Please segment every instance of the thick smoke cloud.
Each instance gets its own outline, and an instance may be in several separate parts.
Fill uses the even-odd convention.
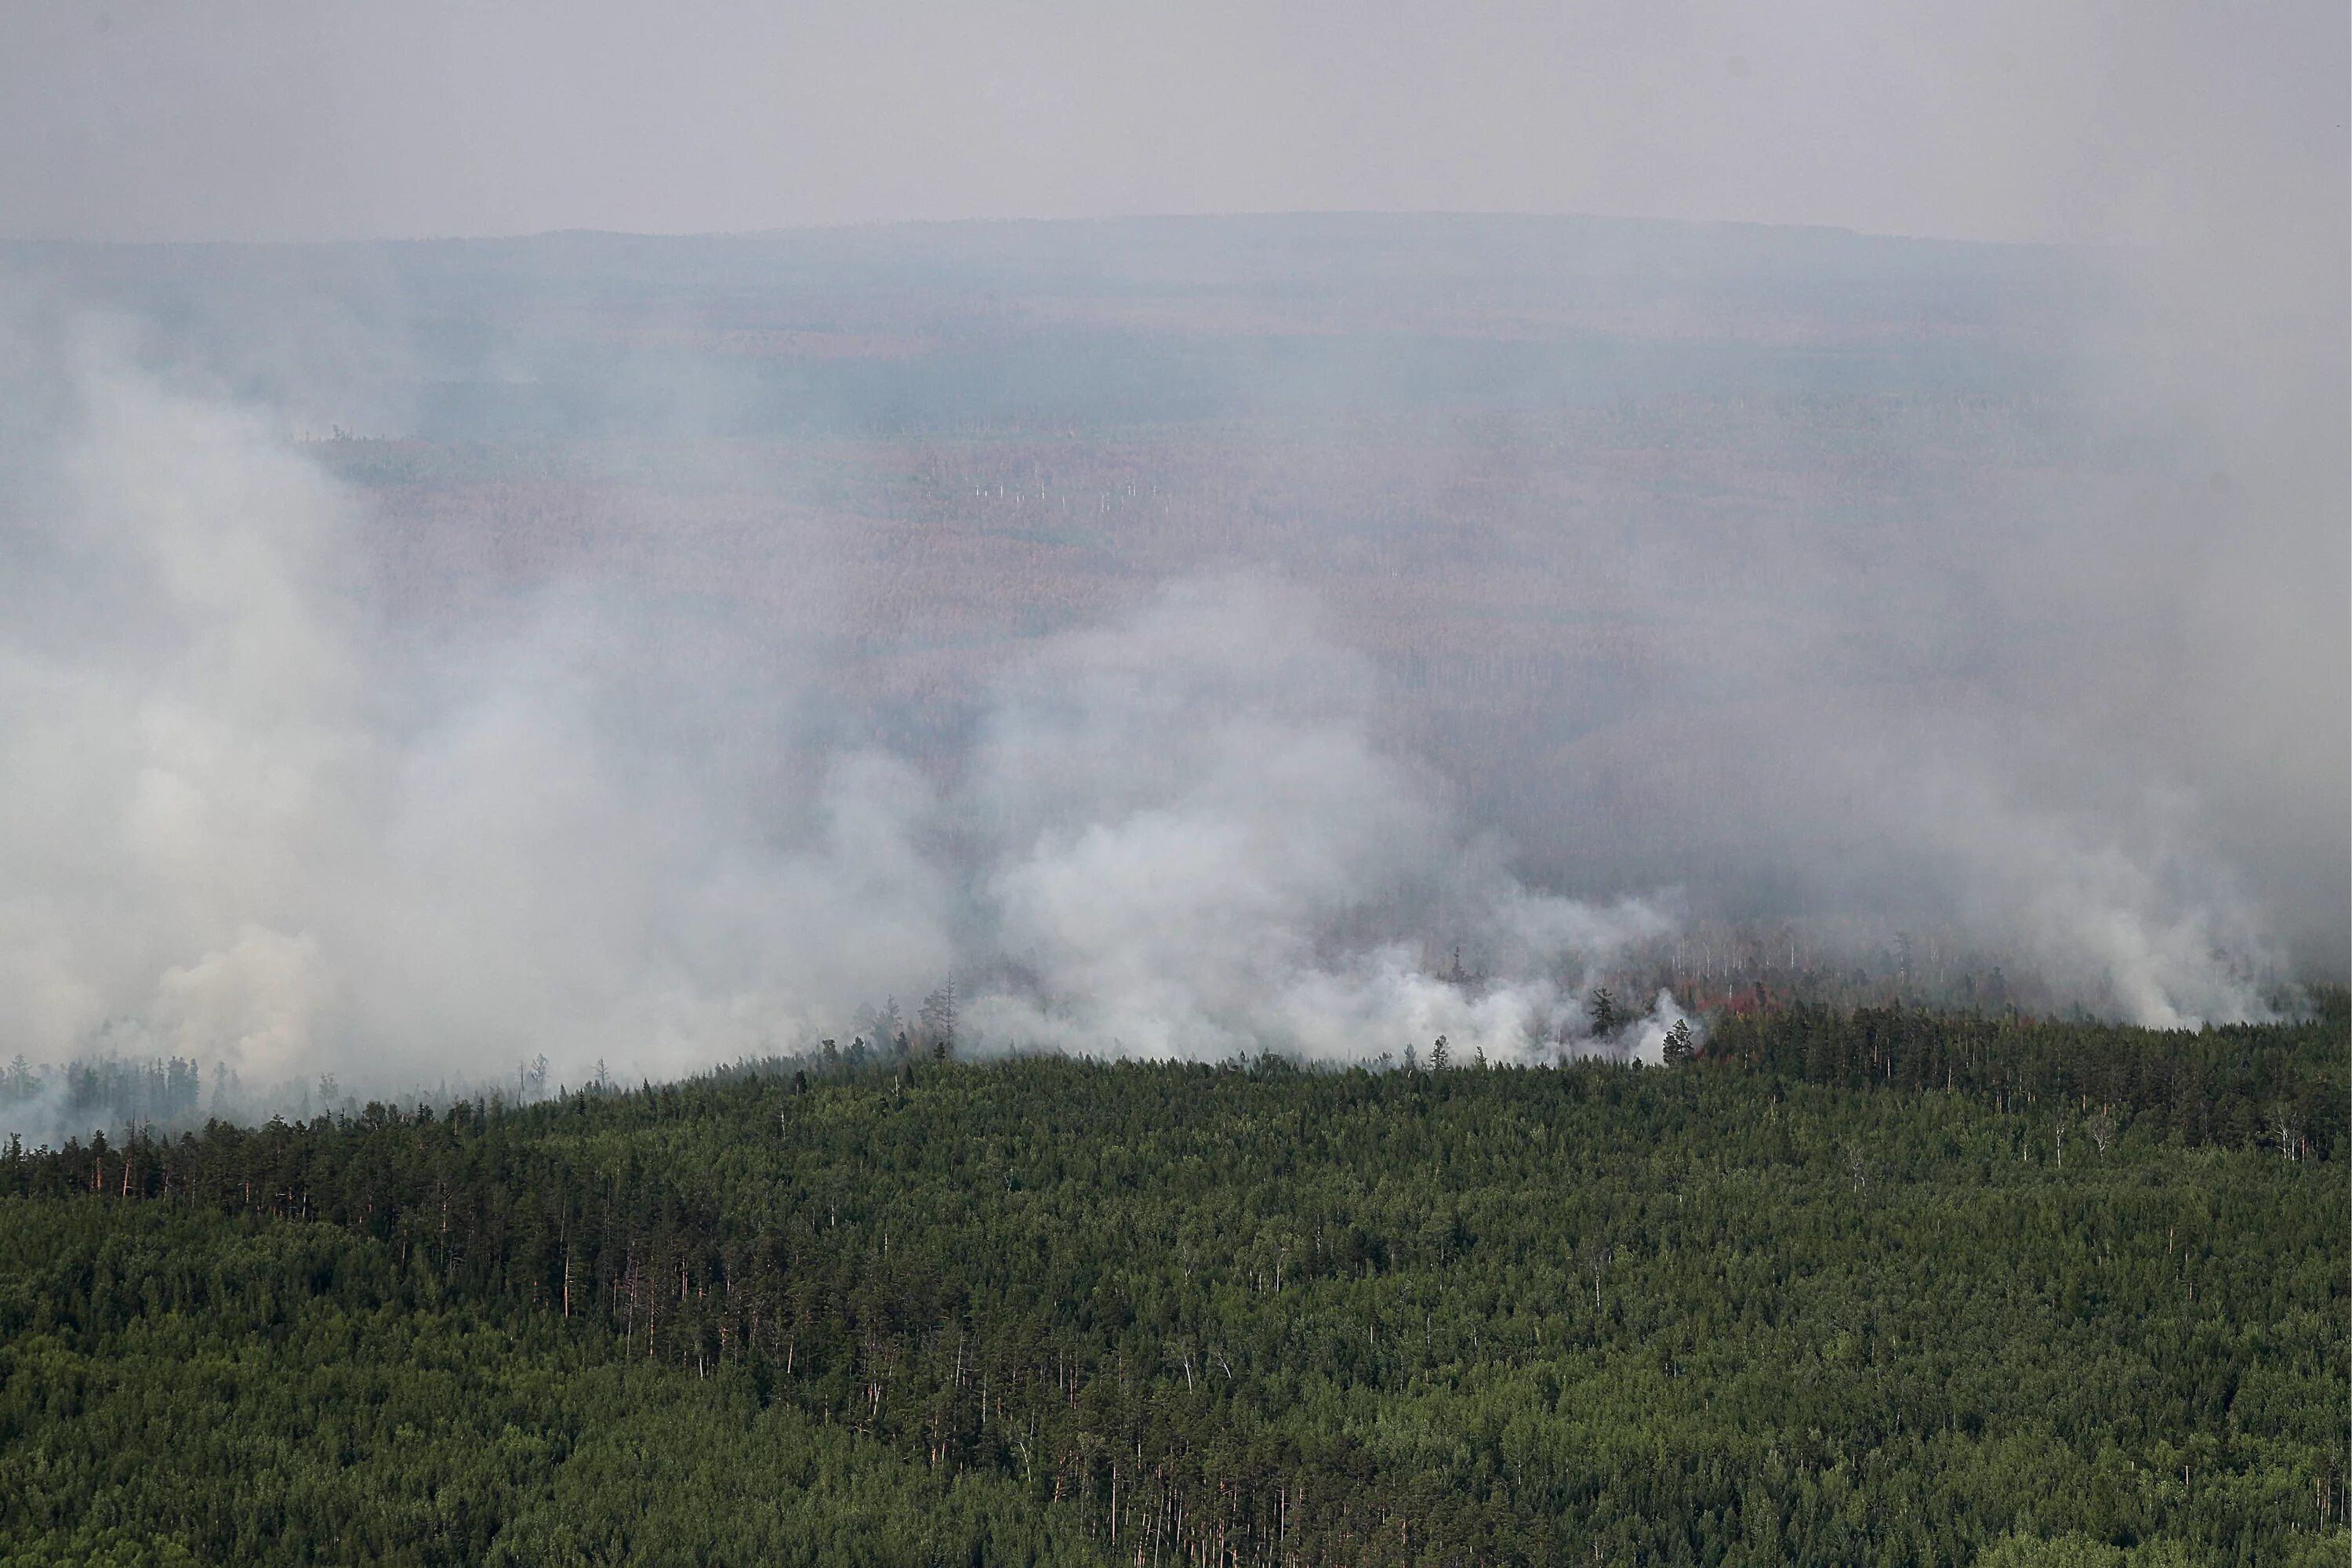
[[[1065,637],[1004,683],[978,747],[971,797],[973,821],[991,844],[984,893],[999,947],[1033,984],[982,996],[971,1017],[984,1035],[1066,1047],[1204,1057],[1275,1046],[1321,1057],[1363,1056],[1450,1034],[1456,1049],[1517,1058],[1586,1034],[1577,991],[1587,973],[1670,926],[1654,904],[1632,900],[1604,909],[1529,891],[1504,868],[1493,846],[1465,841],[1427,778],[1371,743],[1375,688],[1370,669],[1318,632],[1310,604],[1240,583],[1181,585],[1116,626]],[[1423,942],[1452,932],[1503,977],[1474,985],[1434,977]]]
[[[11,803],[0,842],[0,1032],[33,1057],[60,1059],[93,1047],[193,1056],[264,1082],[331,1069],[378,1083],[490,1071],[544,1051],[575,1077],[598,1057],[658,1074],[793,1040],[820,1022],[823,997],[873,993],[952,967],[942,876],[913,843],[929,808],[927,786],[888,758],[851,754],[826,760],[790,818],[760,812],[746,761],[678,721],[714,700],[662,668],[662,649],[633,643],[627,620],[561,597],[526,603],[515,626],[479,643],[432,649],[381,615],[360,568],[346,498],[252,417],[135,372],[121,353],[84,337],[54,362],[67,428],[15,468],[0,645],[0,790]],[[761,705],[746,698],[732,721],[758,729]]]
[[[0,1037],[39,1059],[100,1051],[197,1058],[261,1086],[335,1073],[346,1090],[497,1076],[541,1053],[574,1082],[598,1065],[657,1076],[841,1031],[859,1005],[961,974],[974,1047],[1211,1056],[1272,1047],[1331,1058],[1378,1056],[1448,1034],[1458,1052],[1504,1058],[1594,1047],[1578,994],[1600,965],[1671,926],[1654,902],[1591,906],[1528,890],[1454,821],[1433,778],[1371,742],[1377,688],[1369,666],[1318,632],[1310,599],[1235,580],[1181,584],[1110,626],[1054,638],[1000,681],[967,763],[943,785],[873,750],[827,750],[796,732],[797,695],[743,683],[620,605],[581,592],[523,595],[505,625],[460,632],[402,622],[364,569],[350,499],[249,412],[137,367],[120,332],[93,328],[21,346],[19,378],[40,358],[59,416],[10,467],[0,697]],[[1439,978],[1432,942],[1460,942],[1478,971]],[[1671,1021],[1668,999],[1628,1049]]]
[[[431,24],[367,11],[290,33],[273,8],[16,20],[0,179],[15,235],[257,237],[1153,211],[1612,211],[2082,244],[2063,252],[1576,219],[1324,219],[945,226],[657,243],[612,236],[392,247],[12,247],[5,265],[47,278],[0,304],[0,1054],[192,1053],[252,1079],[499,1077],[520,1058],[656,1074],[848,1031],[864,1005],[956,978],[969,1028],[999,1047],[1375,1055],[1438,1035],[1494,1057],[1579,1041],[1597,976],[1746,981],[1768,935],[1802,973],[1884,996],[1916,938],[1937,971],[2007,969],[2006,997],[2167,1026],[2265,1016],[2302,977],[2342,981],[2352,931],[2352,638],[2344,7],[1979,7],[1927,22],[1833,3],[1773,17],[1626,6],[1562,29],[1517,10],[1440,30],[1378,18],[1344,62],[1304,23],[1234,57],[1231,25],[990,16],[941,30],[820,18],[568,32],[517,13],[453,56]],[[742,437],[821,468],[824,506],[897,463],[905,484],[858,519],[878,583],[805,517],[725,473],[660,516],[632,517],[628,466],[724,468],[700,443]],[[418,436],[441,479],[482,459],[491,483],[331,482],[281,437],[337,427]],[[947,490],[992,513],[965,530],[927,510]],[[1186,485],[1200,529],[1139,501]],[[835,658],[865,618],[876,655],[851,677]],[[152,339],[88,319],[92,301],[151,321]],[[1618,1041],[1655,1052],[1672,1002]],[[1030,658],[937,667],[1024,637]],[[513,481],[522,524],[489,529]]]
[[[1982,495],[1857,548],[1881,592],[1841,603],[1845,576],[1800,539],[1771,546],[1762,563],[1834,611],[1767,626],[1703,570],[1676,574],[1670,534],[1610,568],[1664,574],[1685,589],[1696,658],[1652,686],[1564,664],[1559,702],[1619,713],[1550,751],[1433,757],[1399,742],[1386,676],[1280,570],[1142,584],[1105,621],[1048,635],[979,685],[976,721],[942,755],[877,749],[815,647],[780,634],[825,595],[853,598],[821,533],[787,539],[789,585],[672,603],[626,573],[479,577],[459,614],[412,592],[365,531],[360,503],[201,367],[42,298],[9,328],[0,668],[0,1040],[39,1059],[97,1052],[195,1056],[263,1085],[337,1073],[349,1088],[498,1077],[544,1052],[560,1078],[674,1071],[851,1032],[863,1006],[956,980],[972,1046],[1213,1056],[1271,1047],[1328,1058],[1393,1055],[1437,1037],[1495,1059],[1595,1047],[1582,998],[1596,981],[1692,972],[1663,962],[1691,891],[1702,920],[1803,925],[1832,966],[1909,927],[2034,986],[2030,999],[2166,1027],[2267,1016],[2296,966],[2274,934],[2283,880],[2261,854],[2342,837],[2310,815],[2343,768],[2326,750],[2233,770],[2280,723],[2252,702],[2264,678],[2221,626],[2176,621],[2214,516],[2254,516],[2251,573],[2287,580],[2326,489],[2307,412],[2263,426],[2189,417],[2196,454],[2234,452],[2253,477],[2147,508]],[[1465,784],[1516,770],[1541,811],[1495,838]],[[2306,656],[2278,671],[2323,741],[2331,675]],[[1678,1011],[1669,996],[1606,1047],[1654,1054]],[[625,521],[608,545],[647,562],[671,537]],[[2205,355],[2226,385],[2263,356],[2246,348]],[[2289,626],[2329,626],[2291,595]]]

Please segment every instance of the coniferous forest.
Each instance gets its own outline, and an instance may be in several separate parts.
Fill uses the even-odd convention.
[[[2347,1555],[2347,1010],[2339,993],[2310,1022],[2164,1034],[2093,1024],[1782,1007],[1721,1021],[1701,1055],[1671,1066],[1307,1068],[1276,1058],[1214,1065],[869,1052],[744,1064],[688,1083],[418,1109],[7,1150],[0,1175],[0,1559],[9,1563],[1735,1563],[2340,1564]]]

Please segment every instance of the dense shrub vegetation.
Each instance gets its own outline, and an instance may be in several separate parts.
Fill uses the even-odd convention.
[[[422,1114],[375,1105],[357,1118],[10,1153],[0,1169],[0,1533],[21,1562],[1720,1563],[2342,1563],[2346,1526],[2346,1037],[2340,1001],[2316,1023],[2169,1036],[2082,1025],[1780,1010],[1728,1023],[1689,1067],[1307,1071],[1286,1064],[769,1062],[675,1086]]]

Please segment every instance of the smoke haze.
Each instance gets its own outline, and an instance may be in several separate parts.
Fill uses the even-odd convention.
[[[2301,0],[2256,7],[2092,0],[2057,6],[2004,0],[1961,5],[1799,0],[1761,12],[1724,0],[1598,0],[1570,7],[1500,0],[1436,15],[1402,4],[1085,7],[1021,0],[980,10],[921,0],[889,7],[682,0],[653,24],[634,5],[513,0],[491,9],[426,0],[386,11],[222,0],[199,10],[131,0],[100,8],[33,0],[0,16],[0,224],[21,237],[257,240],[511,234],[576,228],[698,234],[877,221],[1298,211],[1578,212],[1806,225],[1972,239],[2214,245],[2242,256],[2269,250],[2297,206],[2342,211],[2347,28],[2342,6]],[[2232,244],[2212,207],[2220,195],[2263,209],[2263,238]],[[2341,220],[2313,229],[2341,248]]]
[[[960,746],[911,756],[844,740],[815,644],[758,655],[768,623],[725,601],[667,604],[602,579],[544,574],[467,612],[420,610],[395,593],[416,565],[368,542],[362,501],[246,408],[149,367],[122,325],[91,320],[61,335],[21,334],[14,361],[53,418],[12,466],[5,703],[6,1034],[48,1060],[100,1049],[215,1061],[264,1083],[333,1070],[353,1084],[417,1082],[545,1053],[573,1081],[602,1061],[655,1076],[841,1033],[860,1005],[959,979],[971,1045],[1213,1057],[1269,1047],[1335,1058],[1395,1054],[1444,1034],[1457,1051],[1508,1060],[1577,1048],[1655,1049],[1675,1002],[1620,1040],[1592,1042],[1584,990],[1675,934],[1687,899],[1679,879],[1590,902],[1528,887],[1517,846],[1461,816],[1462,784],[1392,739],[1393,682],[1330,629],[1316,595],[1254,573],[1183,576],[1002,658],[979,683]],[[1777,823],[1768,859],[1864,845],[1867,859],[1818,875],[1802,894],[1815,910],[1937,920],[2079,1005],[2160,1027],[2266,1016],[2278,978],[2272,935],[2175,784],[2119,787],[2107,763],[2080,767],[2081,731],[1963,687],[1915,711],[1848,691],[1832,712],[1805,686],[1796,700],[1716,711],[1706,731],[1677,727],[1677,695],[1566,747],[1547,764],[1545,796],[1565,825],[1549,847],[1573,867],[1579,834],[1681,821],[1699,843],[1737,790],[1740,833]],[[805,616],[841,583],[815,569],[776,591]],[[1644,780],[1639,802],[1604,798],[1629,769]]]
[[[909,764],[871,750],[793,754],[791,694],[752,692],[576,595],[533,595],[513,626],[432,651],[386,616],[362,577],[352,499],[245,415],[160,385],[100,336],[73,336],[55,366],[68,415],[50,464],[35,463],[14,500],[2,783],[16,807],[1,846],[10,1040],[52,1060],[104,1047],[221,1063],[263,1083],[332,1069],[352,1084],[420,1081],[546,1053],[575,1081],[600,1058],[655,1075],[811,1042],[870,1000],[967,973],[974,1045],[1215,1057],[1267,1047],[1344,1058],[1454,1031],[1461,1048],[1516,1057],[1583,1040],[1580,978],[1666,921],[1643,904],[1593,908],[1529,892],[1448,818],[1438,786],[1370,742],[1371,672],[1315,633],[1307,602],[1238,581],[1180,584],[1112,626],[1050,639],[999,682],[963,779],[947,798]],[[1418,941],[1437,929],[1468,935],[1512,977],[1465,987],[1432,978]]]
[[[1230,582],[1181,585],[1116,626],[1059,638],[1006,679],[986,720],[975,760],[972,815],[996,846],[983,888],[999,947],[1032,978],[1024,991],[978,996],[971,1018],[982,1036],[1084,1049],[1214,1057],[1273,1047],[1324,1058],[1360,1058],[1450,1033],[1456,1047],[1517,1060],[1586,1037],[1578,984],[1635,942],[1668,930],[1666,916],[1639,900],[1601,908],[1530,892],[1435,804],[1440,789],[1372,744],[1372,674],[1316,631],[1312,605]],[[1500,983],[1471,986],[1437,980],[1422,945],[1438,931],[1455,932],[1501,970]]]
[[[866,1008],[953,980],[978,1047],[1371,1058],[1444,1036],[1465,1056],[1655,1050],[1680,1009],[1755,980],[1964,1005],[2074,1008],[2163,1027],[2263,1017],[2352,964],[2352,512],[2343,11],[1997,7],[1918,18],[1807,5],[1764,25],[1710,6],[1476,16],[1441,34],[1383,12],[1330,64],[1320,27],[1275,25],[1238,60],[1234,20],[1119,24],[1024,12],[914,28],[705,5],[656,39],[501,8],[452,51],[454,18],[26,6],[0,23],[1,210],[0,467],[0,1054],[190,1056],[262,1083],[490,1078],[544,1052],[557,1075],[668,1073],[848,1033]],[[241,242],[600,225],[696,231],[854,220],[1067,216],[1090,222],[971,222],[661,240],[609,235],[327,246]],[[1597,1042],[1586,997],[1672,981],[1643,1021]],[[1353,209],[1617,210],[1651,218],[1336,215]],[[1843,223],[1939,241],[1667,218]],[[1300,215],[1115,220],[1137,210]]]

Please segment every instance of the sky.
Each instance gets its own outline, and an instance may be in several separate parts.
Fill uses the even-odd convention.
[[[161,240],[344,239],[510,234],[583,227],[655,233],[735,231],[881,221],[1297,210],[1582,212],[1813,225],[1969,239],[2160,242],[2216,222],[2216,205],[2255,209],[2274,243],[2341,259],[2347,175],[2347,8],[2317,0],[2241,6],[2168,0],[1725,3],[1234,5],[894,4],[480,0],[367,5],[273,0],[17,0],[0,10],[0,234],[8,237]]]

